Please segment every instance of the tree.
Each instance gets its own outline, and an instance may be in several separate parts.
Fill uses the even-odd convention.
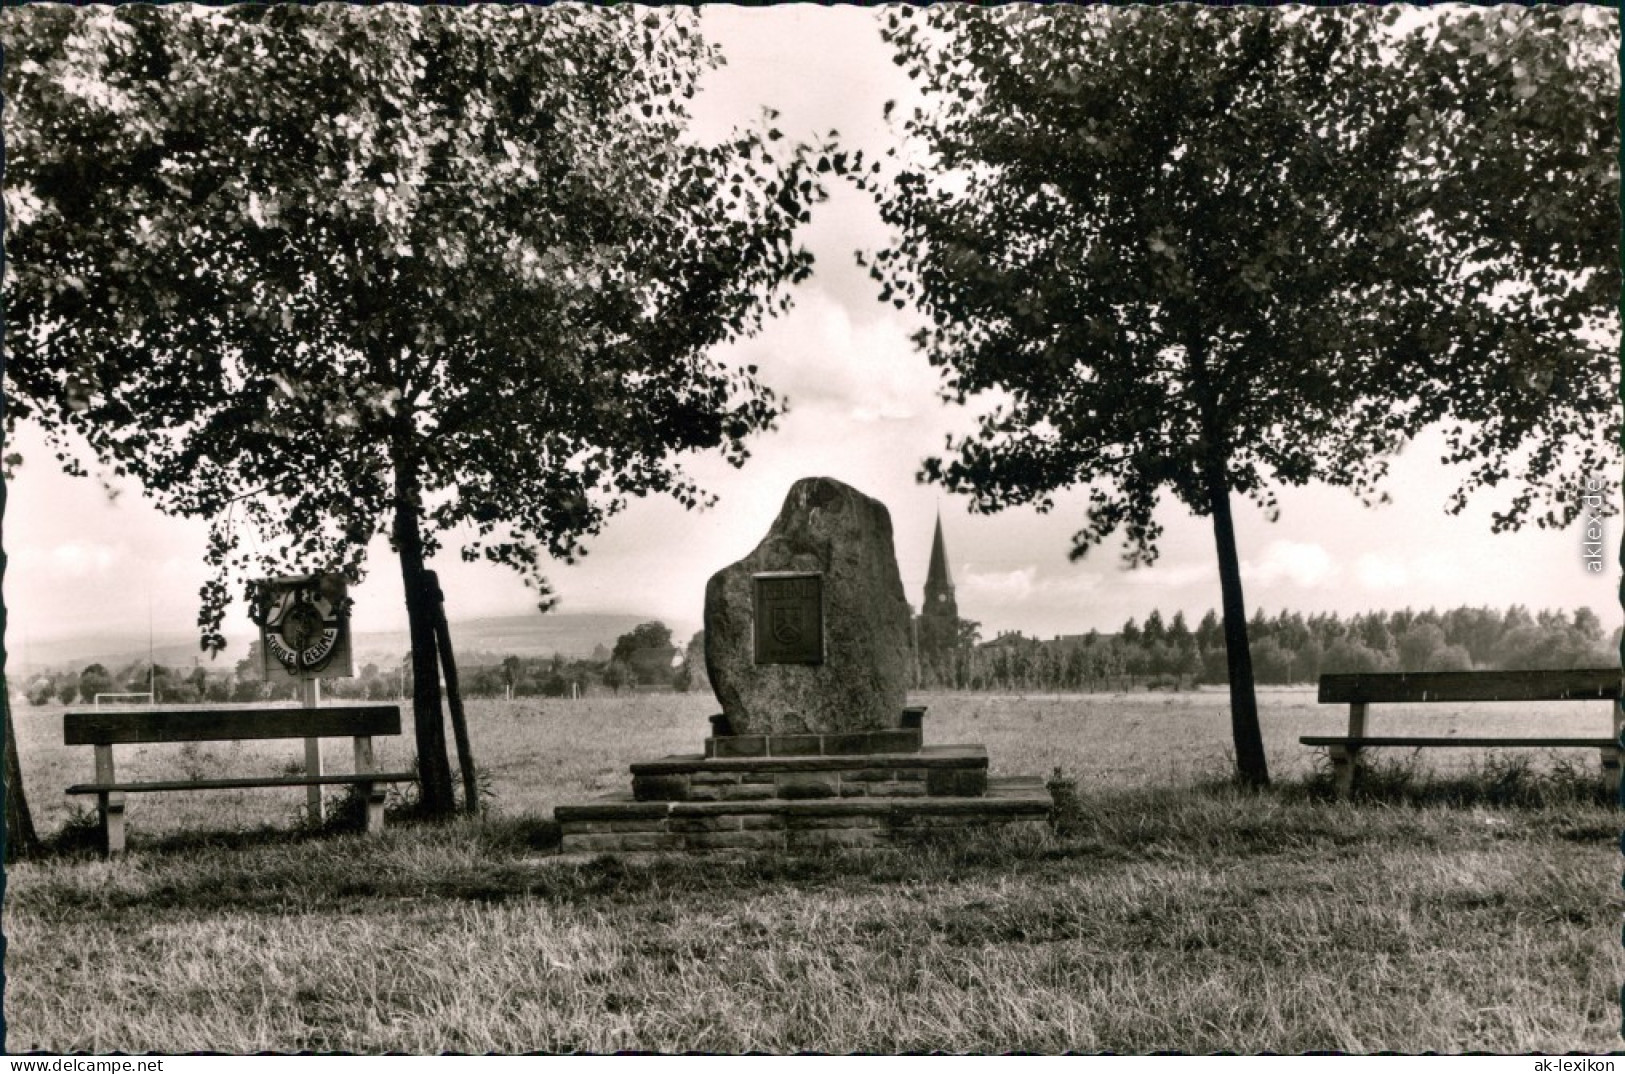
[[[955,648],[961,650],[974,649],[981,641],[981,622],[977,621],[959,618],[956,625],[955,640]]]
[[[1492,519],[1495,530],[1515,528],[1526,521],[1562,528],[1578,517],[1584,475],[1618,471],[1621,430],[1615,383],[1619,350],[1620,245],[1618,147],[1619,43],[1617,15],[1604,6],[1527,9],[1461,7],[1444,18],[1426,21],[1403,40],[1397,67],[1413,72],[1408,138],[1415,152],[1417,209],[1431,233],[1451,240],[1436,263],[1443,283],[1468,299],[1445,310],[1437,329],[1458,353],[1435,347],[1419,355],[1405,375],[1426,409],[1417,418],[1445,420],[1449,461],[1468,464],[1471,476],[1449,502],[1452,513],[1464,509],[1468,491],[1498,485],[1512,494]]]
[[[1455,80],[1448,94],[1424,106],[1414,91],[1430,38],[1393,26],[1393,13],[1364,8],[1059,7],[950,5],[891,11],[884,34],[926,100],[903,127],[915,144],[893,175],[864,178],[898,237],[891,247],[865,257],[886,301],[918,307],[928,321],[915,342],[944,373],[944,398],[961,403],[982,392],[1000,393],[973,434],[950,442],[950,455],[925,460],[922,477],[969,496],[978,512],[1027,503],[1048,511],[1058,490],[1086,485],[1090,507],[1070,553],[1078,559],[1121,530],[1130,567],[1154,563],[1161,530],[1153,514],[1164,492],[1213,524],[1238,775],[1253,786],[1267,782],[1231,502],[1245,495],[1274,517],[1277,487],[1322,480],[1376,501],[1391,452],[1431,422],[1456,419],[1455,441],[1477,461],[1460,494],[1505,477],[1527,451],[1522,494],[1499,524],[1572,521],[1579,507],[1574,476],[1618,422],[1610,392],[1610,344],[1586,331],[1612,322],[1613,235],[1585,256],[1557,243],[1476,241],[1496,220],[1481,209],[1501,188],[1476,178],[1476,147],[1511,142],[1539,175],[1540,205],[1613,220],[1613,187],[1567,190],[1561,163],[1583,155],[1589,177],[1612,173],[1615,99],[1605,76],[1561,82],[1558,52],[1578,52],[1593,73],[1612,67],[1608,19],[1566,12],[1507,15],[1518,26],[1556,28],[1562,44],[1541,51],[1550,92],[1495,97],[1489,109],[1467,107],[1482,83],[1468,63],[1441,64]],[[1530,393],[1521,379],[1550,372],[1566,390]],[[1420,133],[1449,121],[1460,125],[1438,143]],[[1578,112],[1579,120],[1546,123],[1554,111]]]
[[[114,692],[115,681],[101,663],[92,663],[84,668],[80,673],[78,690],[80,699],[89,702],[94,701],[97,694],[101,694]]]
[[[0,830],[0,857],[7,861],[28,857],[38,852],[39,842],[26,795],[16,743],[16,734],[10,700],[10,681],[6,672],[7,652],[5,644],[8,609],[0,593],[0,705],[4,706],[3,742],[0,746],[0,762],[3,766],[4,794],[4,828]],[[0,521],[3,521],[7,501],[4,481],[0,479]],[[2,583],[9,563],[4,549],[0,544],[0,583]],[[5,402],[0,399],[0,416],[5,414]],[[0,269],[4,268],[4,255],[0,252]],[[4,882],[0,881],[0,893]]]
[[[523,672],[523,664],[516,655],[507,655],[503,660],[501,665],[505,694],[510,700],[514,695],[516,686],[520,680]]]
[[[1292,662],[1292,681],[1313,683],[1318,680],[1324,657],[1324,649],[1320,642],[1311,636],[1294,652]]]
[[[1396,647],[1401,671],[1420,671],[1429,670],[1435,653],[1448,647],[1443,629],[1433,624],[1417,624],[1398,636]]]
[[[1388,655],[1371,648],[1353,636],[1338,639],[1327,649],[1322,665],[1323,673],[1370,673],[1390,671]]]
[[[1181,650],[1195,647],[1195,639],[1188,626],[1182,611],[1176,611],[1168,624],[1167,633],[1169,641]]]
[[[1209,608],[1199,623],[1195,635],[1198,646],[1205,651],[1211,651],[1220,648],[1224,643],[1223,629],[1215,611]]]
[[[700,629],[692,636],[685,649],[683,665],[687,673],[687,689],[703,691],[711,689],[704,652],[704,630]]]
[[[1473,661],[1465,647],[1458,645],[1446,645],[1433,651],[1429,656],[1423,671],[1469,671],[1473,669]]]
[[[1148,645],[1157,644],[1163,642],[1167,639],[1167,628],[1158,609],[1153,609],[1148,615],[1142,629],[1141,635],[1144,643]]]
[[[622,665],[635,682],[644,685],[664,685],[672,682],[673,660],[677,651],[672,643],[670,629],[657,620],[641,624],[618,638],[612,654],[612,665]]]
[[[431,816],[453,811],[426,565],[450,529],[465,537],[461,555],[514,567],[550,608],[545,559],[571,561],[629,497],[664,492],[690,508],[710,501],[679,466],[683,454],[715,450],[739,466],[748,436],[774,422],[778,402],[753,375],[709,356],[789,304],[787,286],[811,270],[792,233],[823,193],[808,148],[785,149],[769,122],[712,146],[695,142],[684,103],[718,60],[687,9],[318,6],[22,8],[4,20],[8,166],[7,389],[17,415],[41,421],[72,468],[70,431],[82,435],[100,463],[137,478],[164,511],[213,519],[200,624],[206,648],[219,648],[230,578],[291,569],[361,573],[369,540],[387,535],[399,564],[414,653],[412,691],[423,808]],[[256,533],[260,556],[244,551],[243,530]],[[845,169],[845,155],[824,156],[821,169]]]
[[[1290,681],[1292,669],[1292,655],[1275,638],[1268,638],[1253,646],[1254,665],[1257,681],[1267,684],[1283,684]]]
[[[1603,625],[1600,619],[1590,607],[1582,607],[1574,610],[1573,629],[1582,639],[1592,642],[1601,642],[1604,635]]]

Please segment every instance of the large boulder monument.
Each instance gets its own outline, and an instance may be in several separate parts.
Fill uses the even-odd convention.
[[[879,848],[899,846],[940,828],[992,825],[1041,827],[1051,810],[1051,797],[1036,777],[988,778],[988,755],[981,745],[924,746],[923,707],[909,707],[906,694],[914,669],[911,617],[896,563],[890,515],[884,505],[840,481],[814,476],[795,482],[767,533],[748,556],[714,573],[706,587],[704,611],[707,668],[720,708],[701,752],[631,764],[632,792],[556,808],[565,853],[626,852],[794,851],[829,846]]]
[[[830,478],[806,478],[792,486],[781,511],[764,538],[748,556],[712,575],[705,592],[704,621],[707,670],[730,731],[735,734],[839,733],[897,729],[912,671],[911,616],[896,562],[890,515],[882,503]]]

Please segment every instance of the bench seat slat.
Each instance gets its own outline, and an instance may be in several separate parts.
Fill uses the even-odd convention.
[[[1619,667],[1553,670],[1329,674],[1319,677],[1319,703],[1365,703],[1478,701],[1521,701],[1611,699],[1619,697],[1622,673]]]
[[[1337,746],[1378,747],[1408,746],[1425,747],[1495,747],[1603,748],[1618,747],[1614,740],[1606,738],[1556,738],[1550,737],[1504,738],[1454,736],[1443,737],[1379,736],[1343,737],[1335,736],[1307,736],[1299,738],[1300,743],[1309,746]]]
[[[117,711],[112,709],[71,711],[64,714],[64,740],[66,745],[91,745],[296,738],[309,738],[399,735],[402,721],[397,705],[349,705],[314,708],[243,708]]]
[[[325,775],[320,777],[274,777],[234,778],[126,783],[90,783],[71,786],[64,792],[70,795],[112,792],[143,792],[324,785],[400,782],[417,782],[418,774],[411,772],[383,772],[379,773]]]

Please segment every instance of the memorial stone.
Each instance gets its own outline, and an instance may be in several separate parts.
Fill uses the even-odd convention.
[[[712,716],[704,751],[631,764],[632,791],[556,808],[564,853],[793,853],[834,848],[879,849],[902,847],[956,829],[998,826],[1007,831],[1041,828],[1057,806],[1041,781],[1022,776],[990,778],[987,750],[978,744],[924,745],[922,707],[904,707],[912,659],[910,614],[896,564],[889,513],[882,504],[833,479],[809,478],[794,484],[774,525],[752,553],[710,578],[705,599],[706,662],[723,713]]]
[[[736,735],[866,732],[899,728],[910,670],[910,614],[896,562],[890,516],[883,504],[840,482],[822,477],[797,481],[766,536],[748,556],[716,573],[707,584],[704,617],[707,670],[729,728]]]

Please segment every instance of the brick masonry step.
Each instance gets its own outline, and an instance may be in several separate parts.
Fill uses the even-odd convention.
[[[918,730],[922,728],[927,706],[915,705],[903,707],[899,728],[906,730]],[[734,733],[725,714],[715,714],[708,718],[712,728],[712,737],[719,738],[732,737]]]
[[[852,797],[975,797],[985,792],[988,758],[983,746],[934,747],[916,754],[884,754],[857,756],[811,756],[792,758],[711,758],[683,755],[633,765],[633,797],[640,801],[710,801],[773,797],[792,799]],[[907,766],[879,767],[905,762]]]
[[[992,816],[975,814],[953,814],[894,818],[821,818],[802,818],[802,822],[774,828],[748,826],[742,829],[698,830],[664,833],[634,832],[608,833],[579,833],[566,829],[561,842],[559,857],[565,860],[585,860],[607,852],[636,860],[651,860],[674,855],[712,855],[720,851],[751,853],[793,853],[838,850],[877,851],[896,850],[958,830],[975,830],[997,827],[1001,832],[1042,831],[1048,825],[1041,815]]]
[[[987,753],[984,746],[976,744],[925,747],[916,752],[897,752],[857,755],[710,757],[698,754],[673,755],[657,760],[634,763],[630,767],[633,776],[641,776],[705,773],[711,776],[752,771],[813,771],[852,768],[867,769],[987,767]]]
[[[919,751],[923,744],[923,732],[920,727],[879,731],[846,733],[713,736],[705,739],[705,756],[721,758],[748,757],[799,757],[823,755],[854,755]]]
[[[574,826],[583,822],[644,822],[683,818],[739,818],[743,829],[788,822],[792,818],[815,818],[872,817],[898,824],[911,817],[937,817],[997,819],[1045,818],[1053,803],[1041,780],[1031,777],[1004,777],[987,781],[985,795],[972,796],[854,797],[790,798],[771,795],[771,788],[760,798],[706,801],[640,801],[626,793],[604,796],[589,803],[557,806],[555,815],[566,835],[580,830]],[[590,834],[610,834],[597,830]]]

